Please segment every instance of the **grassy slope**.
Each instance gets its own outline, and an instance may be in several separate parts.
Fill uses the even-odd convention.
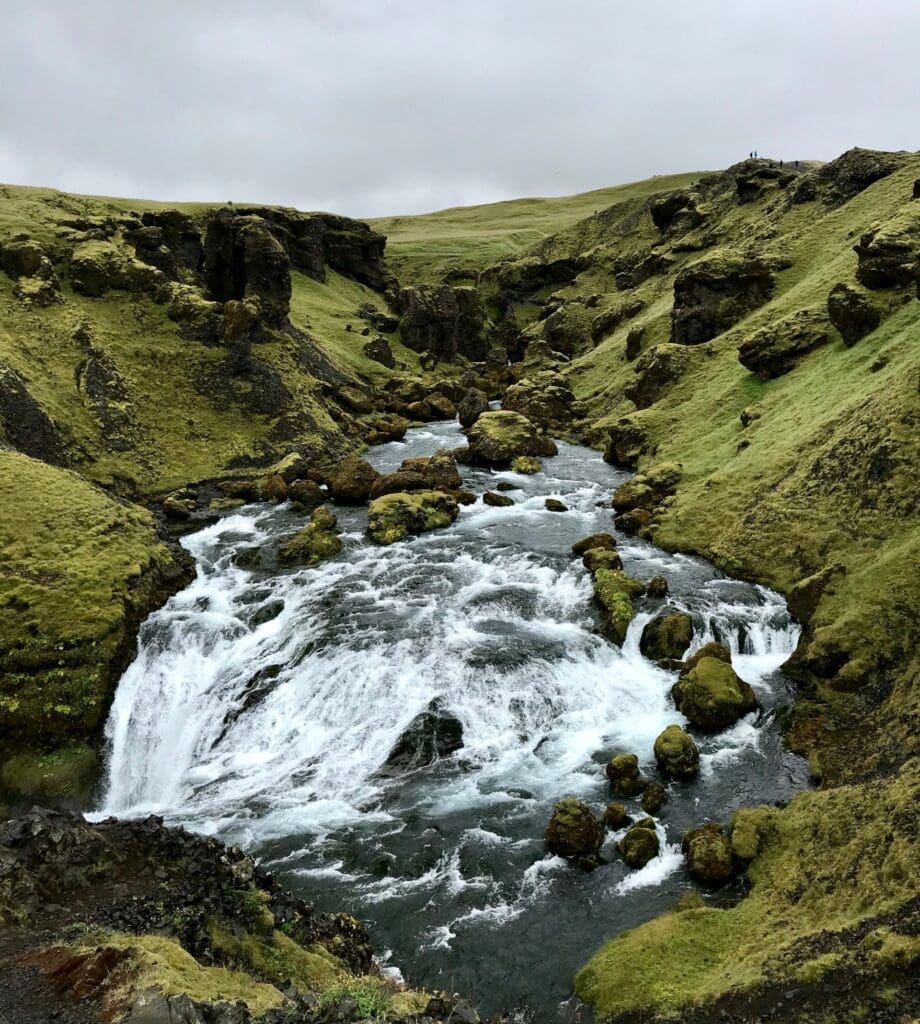
[[[477,206],[453,208],[422,215],[386,217],[371,221],[371,226],[388,237],[388,263],[401,279],[408,283],[437,281],[448,271],[466,272],[469,276],[503,259],[513,257],[541,239],[614,203],[664,190],[682,187],[699,177],[700,172],[656,177],[637,182],[569,196],[546,198],[525,198]]]

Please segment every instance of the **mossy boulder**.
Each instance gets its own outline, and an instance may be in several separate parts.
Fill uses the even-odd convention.
[[[572,546],[572,553],[576,556],[582,556],[588,551],[592,549],[605,549],[613,551],[617,550],[617,543],[615,538],[609,533],[600,533],[590,535],[575,542]]]
[[[512,460],[511,469],[515,472],[527,475],[533,475],[541,471],[542,465],[539,459],[531,456],[522,455]]]
[[[539,433],[533,423],[518,413],[506,411],[491,411],[481,414],[468,432],[470,460],[478,464],[505,466],[509,465],[520,455],[541,457],[557,455],[557,447],[551,439]]]
[[[567,797],[555,803],[545,834],[545,841],[550,853],[570,859],[590,858],[596,856],[604,837],[604,830],[598,818],[586,804],[574,797]]]
[[[136,259],[114,242],[95,240],[82,243],[75,248],[70,261],[70,278],[74,291],[89,297],[102,297],[109,289],[117,289],[154,294],[167,285],[167,279],[162,272]]]
[[[643,811],[650,815],[656,814],[667,802],[667,792],[663,786],[659,783],[653,781],[648,783],[642,794],[640,802]]]
[[[625,512],[640,508],[651,510],[660,502],[660,494],[641,477],[637,476],[621,484],[613,494],[613,507],[616,512]]]
[[[550,497],[545,499],[544,506],[547,511],[556,512],[566,512],[569,510],[565,503],[558,499]]]
[[[755,807],[738,809],[733,818],[730,831],[732,852],[740,861],[749,862],[759,853],[763,842],[774,827],[777,815],[777,809],[766,805]]]
[[[703,658],[712,657],[731,666],[731,653],[728,647],[721,643],[712,641],[704,645],[685,660],[681,671],[681,675],[687,675]]]
[[[300,508],[308,510],[320,506],[326,497],[322,489],[314,480],[297,478],[291,481],[287,486],[287,498]]]
[[[416,352],[430,355],[436,359],[451,360],[461,356],[477,361],[485,359],[491,346],[489,335],[490,329],[479,292],[475,288],[422,284],[401,288],[398,297],[398,304],[401,315],[399,325],[401,340],[409,348]]]
[[[692,738],[678,724],[671,724],[656,739],[654,745],[654,754],[659,771],[667,777],[682,780],[689,780],[698,776],[700,756],[698,747]]]
[[[742,365],[763,380],[773,379],[787,373],[794,368],[802,357],[828,342],[827,322],[822,311],[799,310],[759,331],[743,342],[738,350],[738,359]]]
[[[696,726],[707,731],[718,731],[727,727],[745,715],[757,709],[758,704],[751,686],[739,678],[730,665],[714,657],[704,657],[687,673],[681,677],[671,690],[677,708]]]
[[[605,767],[605,773],[612,791],[620,796],[627,797],[637,796],[647,787],[648,783],[641,775],[637,755],[630,753],[624,753],[613,757]]]
[[[735,871],[735,862],[730,844],[719,824],[712,822],[687,832],[682,839],[682,850],[686,858],[688,870],[692,877],[704,883],[717,885],[726,882]]]
[[[639,823],[627,831],[625,835],[617,844],[618,851],[627,865],[634,869],[642,868],[660,853],[660,843],[659,838],[654,828],[645,827],[643,823]]]
[[[669,589],[668,581],[664,576],[656,575],[649,582],[646,587],[646,596],[656,599],[661,599],[667,596]]]
[[[337,524],[336,516],[328,508],[320,507],[314,512],[308,525],[299,531],[279,549],[278,558],[279,564],[287,566],[310,566],[337,555],[342,549],[341,541],[334,531]]]
[[[514,500],[507,495],[495,492],[485,492],[482,497],[483,504],[493,507],[509,507],[515,504]]]
[[[594,599],[601,612],[602,627],[605,635],[620,646],[625,640],[629,625],[635,614],[632,598],[641,595],[644,589],[642,584],[621,571],[602,568],[595,573],[593,584]]]
[[[431,490],[408,493],[400,492],[386,495],[372,500],[368,512],[368,533],[376,543],[388,545],[415,535],[449,525],[455,521],[459,512],[458,503],[454,498],[443,492]]]
[[[520,413],[544,429],[566,429],[577,416],[579,409],[574,393],[559,374],[551,371],[544,371],[520,380],[506,391],[502,399],[502,409]]]
[[[462,480],[457,469],[453,453],[445,449],[441,449],[428,458],[412,458],[404,460],[396,472],[378,477],[371,488],[370,497],[375,498],[385,494],[418,490],[441,490],[452,492],[461,488]]]
[[[584,554],[582,560],[585,567],[592,575],[602,568],[614,571],[622,570],[623,566],[621,557],[617,551],[601,547],[587,550]]]
[[[683,345],[659,344],[651,348],[640,357],[634,368],[635,378],[624,388],[624,395],[640,410],[649,408],[665,395],[682,376],[687,373],[694,361],[694,354]]]
[[[367,501],[380,478],[380,474],[365,460],[355,455],[346,458],[328,480],[328,488],[333,499],[340,504],[361,504]]]
[[[489,411],[489,402],[486,394],[475,388],[471,388],[464,395],[458,404],[457,411],[458,418],[462,427],[467,428],[471,427],[482,414]]]
[[[692,641],[694,631],[691,617],[683,612],[672,612],[657,616],[648,622],[643,629],[640,640],[640,651],[646,657],[656,661],[680,660]]]
[[[631,816],[628,814],[625,803],[614,801],[607,804],[604,815],[604,822],[608,828],[615,831],[624,827],[632,821]]]
[[[827,305],[828,316],[833,326],[838,330],[845,345],[851,347],[878,327],[881,321],[881,311],[866,293],[841,282],[835,285],[828,296]]]

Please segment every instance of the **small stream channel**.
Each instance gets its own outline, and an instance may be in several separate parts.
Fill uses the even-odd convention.
[[[639,539],[618,537],[626,571],[644,581],[663,573],[671,583],[668,601],[643,598],[622,651],[600,636],[588,573],[569,551],[575,539],[612,528],[609,494],[625,477],[588,448],[562,444],[534,477],[463,467],[464,486],[479,494],[504,480],[516,485],[511,508],[463,507],[455,525],[385,549],[367,543],[365,509],[337,509],[345,547],[340,557],[311,570],[251,572],[234,565],[240,548],[277,543],[301,526],[303,517],[288,506],[250,506],[183,540],[197,562],[197,578],[142,626],[137,657],[120,682],[108,725],[109,778],[99,812],[126,817],[155,812],[174,822],[239,843],[257,855],[288,885],[327,910],[349,910],[368,923],[375,947],[417,984],[463,992],[486,1014],[523,1008],[534,1022],[564,1020],[574,973],[604,939],[669,908],[690,885],[679,851],[681,832],[708,819],[723,820],[738,806],[787,798],[806,784],[807,770],[783,745],[770,710],[788,697],[780,667],[799,637],[778,594],[725,577],[702,559],[666,553]],[[736,671],[753,685],[764,708],[718,736],[701,738],[702,775],[690,784],[672,784],[658,823],[663,852],[642,870],[629,871],[606,844],[609,862],[588,875],[547,854],[541,838],[555,799],[574,793],[600,811],[609,798],[602,765],[614,753],[633,750],[653,778],[652,742],[665,725],[683,720],[668,696],[675,675],[642,658],[637,645],[643,624],[664,606],[689,611],[697,627],[693,648],[715,638],[731,646]],[[425,768],[389,774],[380,770],[405,728],[434,701],[463,724],[463,749]],[[404,459],[465,443],[456,422],[410,430],[405,442],[378,446],[368,457],[380,471],[392,471]],[[547,496],[563,499],[568,513],[545,511]]]

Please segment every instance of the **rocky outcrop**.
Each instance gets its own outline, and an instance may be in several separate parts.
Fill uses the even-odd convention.
[[[903,154],[862,149],[857,147],[850,150],[814,171],[802,176],[791,191],[791,202],[798,203],[820,200],[830,208],[842,205],[876,182],[890,175],[904,162]]]
[[[60,284],[51,261],[40,244],[29,236],[20,234],[0,245],[0,267],[14,282],[13,295],[24,304],[44,308],[61,301]]]
[[[344,460],[328,480],[328,487],[333,500],[341,504],[360,504],[367,501],[380,478],[380,474],[365,460],[355,455]]]
[[[436,359],[449,361],[461,356],[476,361],[485,360],[491,347],[489,326],[478,290],[470,288],[457,288],[446,285],[419,285],[401,289],[398,300],[400,315],[399,329],[402,343],[414,351],[428,354]]]
[[[683,837],[681,846],[687,862],[687,868],[692,877],[705,884],[716,885],[726,882],[734,873],[735,865],[731,845],[719,824],[712,822],[687,832]]]
[[[771,298],[774,285],[773,274],[767,262],[759,258],[724,252],[698,261],[679,272],[674,282],[674,303],[671,316],[671,341],[676,344],[695,345],[710,341]]]
[[[462,486],[462,480],[457,469],[453,453],[443,448],[427,458],[415,458],[404,460],[397,472],[377,477],[370,490],[370,497],[375,498],[385,494],[423,490],[441,490],[447,492],[458,491]]]
[[[518,413],[509,411],[491,411],[481,414],[468,432],[470,461],[478,464],[496,466],[507,466],[517,457],[522,455],[543,457],[557,455],[557,447],[551,439],[540,433],[528,418]]]
[[[877,328],[881,321],[881,312],[866,294],[843,283],[838,283],[830,292],[827,303],[828,316],[833,326],[838,330],[844,342],[849,348]]]
[[[601,823],[587,805],[572,796],[558,801],[555,805],[545,833],[545,840],[548,850],[555,855],[579,861],[587,861],[586,866],[595,858],[603,841],[604,833]]]
[[[561,353],[570,358],[587,348],[592,336],[592,315],[583,303],[571,301],[563,304],[545,319],[543,329],[543,337],[553,352]]]
[[[675,263],[672,257],[663,252],[653,250],[646,253],[633,254],[616,258],[613,266],[615,283],[620,292],[635,288],[650,278],[667,273]]]
[[[604,461],[624,469],[635,469],[642,454],[646,452],[648,445],[648,431],[643,425],[628,417],[623,417],[614,426],[609,428],[608,436],[603,455]]]
[[[814,614],[822,597],[837,577],[846,575],[846,567],[840,563],[834,563],[799,581],[792,588],[787,599],[787,606],[791,615],[800,623],[807,624]]]
[[[480,278],[481,285],[496,285],[507,300],[523,300],[548,287],[571,284],[577,276],[586,266],[588,261],[576,257],[545,261],[535,256],[529,256],[522,259],[502,264],[484,271]]]
[[[646,624],[640,637],[640,651],[644,656],[656,661],[673,661],[680,660],[692,641],[693,635],[693,624],[690,616],[682,612],[672,612],[657,616]]]
[[[11,368],[0,365],[0,437],[9,445],[22,453],[49,463],[59,465],[65,462],[66,446],[62,435],[57,425],[29,392],[26,382]]]
[[[738,351],[738,358],[742,365],[763,380],[776,378],[792,370],[801,358],[828,342],[827,323],[822,312],[801,309],[755,334],[743,342]]]
[[[502,409],[520,413],[545,430],[563,431],[568,428],[581,411],[574,394],[560,374],[549,371],[522,379],[508,389],[502,399]]]
[[[489,410],[489,402],[487,396],[480,390],[472,388],[465,393],[458,406],[458,418],[462,427],[467,428],[473,425],[481,414]]]
[[[910,205],[904,212],[863,234],[854,249],[857,255],[857,279],[868,289],[906,288],[920,281],[920,212]]]
[[[637,297],[629,296],[622,299],[616,304],[595,316],[591,325],[591,336],[593,341],[597,343],[610,334],[624,322],[638,314],[645,306],[645,302]]]
[[[363,354],[368,358],[390,369],[396,368],[396,359],[391,347],[387,339],[381,336],[377,336],[364,343],[362,350]]]
[[[443,710],[436,699],[429,705],[428,709],[415,717],[406,728],[386,758],[385,770],[410,770],[427,766],[463,748],[463,725],[457,717]]]
[[[616,512],[615,523],[618,528],[629,534],[639,533],[653,526],[653,519],[664,507],[674,493],[682,472],[677,464],[665,462],[651,466],[645,473],[636,475],[619,486],[614,493],[612,501]]]
[[[709,731],[721,731],[745,715],[757,709],[758,704],[751,686],[739,678],[730,665],[714,657],[702,657],[690,671],[680,677],[672,689],[672,696],[677,707],[694,726]]]
[[[656,739],[654,745],[654,754],[659,771],[667,777],[685,781],[695,778],[698,774],[700,758],[698,747],[691,737],[677,724],[671,724]]]
[[[659,400],[687,371],[693,361],[693,354],[683,345],[661,344],[653,347],[643,354],[636,364],[634,370],[636,377],[624,390],[624,395],[641,410],[649,407]]]
[[[649,212],[654,225],[661,233],[676,236],[699,227],[705,219],[705,215],[698,207],[699,194],[694,190],[682,189],[653,198],[649,204]]]
[[[368,534],[377,544],[388,545],[427,531],[447,526],[456,520],[459,510],[457,501],[451,496],[440,491],[399,492],[385,495],[372,500],[368,510]]]
[[[95,298],[102,297],[108,290],[115,289],[154,295],[168,282],[162,272],[130,256],[122,246],[110,241],[86,241],[77,246],[71,255],[69,269],[71,283],[74,290],[80,294]]]

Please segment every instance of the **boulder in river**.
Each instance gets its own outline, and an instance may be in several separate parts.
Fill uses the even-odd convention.
[[[644,586],[621,571],[602,568],[597,571],[594,578],[594,598],[601,611],[603,633],[616,644],[621,645],[625,640],[629,625],[635,613],[631,598],[641,595],[644,590]]]
[[[427,710],[417,715],[408,725],[390,752],[385,763],[385,770],[408,770],[429,765],[463,748],[463,729],[461,721],[455,716],[442,710],[434,700]]]
[[[612,551],[616,550],[617,546],[616,540],[610,533],[597,533],[583,538],[572,545],[572,554],[576,556],[584,555],[588,550],[595,549],[608,549]]]
[[[604,815],[604,821],[607,827],[612,830],[618,830],[624,827],[632,821],[631,817],[627,812],[626,806],[621,802],[614,801],[607,804]]]
[[[396,472],[377,477],[371,489],[370,498],[402,491],[429,490],[438,490],[453,492],[462,488],[462,480],[457,469],[453,453],[446,449],[440,449],[428,458],[412,458],[404,460]]]
[[[604,548],[592,548],[585,552],[582,560],[585,567],[592,575],[602,568],[614,571],[622,570],[623,566],[622,559],[617,551]]]
[[[707,884],[719,884],[728,880],[734,872],[735,864],[730,843],[719,824],[712,822],[687,832],[682,839],[682,850],[686,856],[688,870],[692,877]]]
[[[657,575],[648,582],[646,589],[646,596],[658,599],[666,597],[669,589],[668,582],[664,576]]]
[[[567,797],[556,803],[545,833],[545,839],[548,850],[553,854],[571,859],[594,858],[603,842],[604,831],[600,821],[586,804],[574,797]]]
[[[691,617],[683,612],[673,612],[657,616],[646,624],[641,635],[640,644],[640,651],[646,657],[656,661],[681,659],[693,639],[693,625]]]
[[[544,506],[547,511],[556,512],[565,512],[569,511],[568,507],[561,500],[551,497],[545,499]]]
[[[465,394],[458,405],[458,416],[461,426],[465,428],[471,427],[481,415],[489,410],[489,402],[487,396],[481,391],[475,388],[471,388]]]
[[[310,566],[336,555],[342,550],[342,542],[334,531],[337,524],[336,516],[328,508],[320,507],[315,510],[308,525],[299,531],[279,549],[278,556],[279,564],[289,566]]]
[[[730,665],[714,657],[703,657],[690,671],[680,677],[672,689],[672,696],[678,709],[687,717],[692,724],[704,730],[717,731],[724,729],[748,713],[757,709],[758,704],[751,686],[739,678]]]
[[[711,641],[704,645],[685,660],[681,672],[682,676],[690,672],[703,659],[710,656],[731,666],[731,653],[728,647],[719,642]]]
[[[651,815],[657,813],[664,805],[667,801],[667,793],[664,787],[660,783],[654,782],[649,782],[642,794],[640,803],[642,810]]]
[[[368,512],[368,531],[372,539],[379,544],[388,545],[411,536],[449,525],[455,521],[459,513],[458,502],[445,492],[432,491],[399,492],[378,497],[371,502]]]
[[[637,796],[647,787],[648,783],[640,774],[637,755],[630,753],[625,753],[613,757],[605,767],[605,772],[613,792],[620,796],[627,797]]]
[[[554,442],[548,437],[539,433],[536,427],[523,415],[507,411],[489,411],[482,414],[468,431],[469,457],[472,462],[487,465],[508,466],[517,457],[522,455],[543,457],[556,455],[558,450]]]
[[[617,844],[617,849],[628,866],[636,869],[641,868],[660,853],[660,843],[657,833],[653,827],[646,827],[645,822],[640,822],[633,826]]]
[[[659,771],[667,777],[683,780],[694,779],[698,773],[700,757],[698,747],[692,738],[678,724],[671,724],[657,738],[654,745],[654,754]]]
[[[380,475],[367,461],[355,455],[345,459],[329,479],[328,486],[332,497],[338,504],[360,504],[367,501]]]
[[[485,492],[482,497],[483,504],[494,507],[506,507],[513,506],[515,503],[513,499],[504,494],[493,492]]]

